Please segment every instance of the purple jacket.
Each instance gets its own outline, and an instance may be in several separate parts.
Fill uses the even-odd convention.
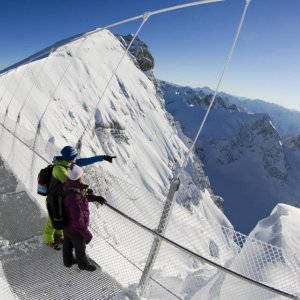
[[[64,184],[63,189],[65,192],[71,189],[75,189],[77,191],[72,191],[64,197],[64,208],[67,218],[68,222],[64,230],[71,234],[78,234],[84,237],[87,242],[88,242],[92,239],[92,235],[88,228],[89,222],[89,206],[88,202],[96,201],[96,195],[85,195],[84,190],[88,188],[88,186],[79,182],[79,180],[73,181],[68,179]]]

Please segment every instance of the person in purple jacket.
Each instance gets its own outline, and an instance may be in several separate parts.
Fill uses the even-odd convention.
[[[98,155],[93,157],[85,158],[81,158],[77,159],[77,150],[73,147],[68,145],[62,148],[61,152],[61,156],[54,156],[53,163],[54,167],[52,172],[52,176],[51,183],[49,189],[49,194],[47,200],[47,209],[50,201],[51,204],[51,195],[55,194],[61,187],[63,183],[65,183],[67,179],[67,170],[71,165],[75,163],[79,166],[82,167],[93,164],[97,162],[106,161],[112,163],[112,160],[116,158],[116,156],[104,155]],[[51,218],[48,217],[44,227],[44,243],[52,248],[56,250],[60,249],[59,245],[63,243],[63,234],[62,230],[58,230],[54,229]]]
[[[89,202],[96,201],[102,205],[107,201],[102,197],[91,194],[87,194],[88,189],[88,185],[83,184],[82,181],[83,169],[75,164],[68,168],[68,178],[62,187],[65,194],[64,201],[64,210],[67,221],[67,223],[63,231],[64,235],[63,250],[63,262],[66,267],[71,267],[74,263],[78,264],[80,270],[95,271],[96,267],[92,265],[86,255],[86,245],[92,240],[92,235],[88,228],[89,222]],[[73,249],[75,249],[75,258],[73,255]]]

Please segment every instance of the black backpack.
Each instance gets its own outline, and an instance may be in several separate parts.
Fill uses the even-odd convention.
[[[59,188],[53,193],[51,191],[48,195],[47,200],[47,208],[49,216],[52,222],[53,228],[57,230],[61,230],[65,228],[68,222],[68,219],[64,209],[64,197],[70,194],[78,193],[81,190],[74,188],[70,188],[69,190],[65,191],[62,190],[62,185],[58,187],[58,185],[55,186]],[[51,182],[53,185],[53,181],[57,183],[58,182],[56,179],[52,178],[52,182]]]
[[[60,190],[56,192],[48,194],[47,201],[47,207],[48,213],[52,223],[54,229],[58,230],[62,230],[66,225],[68,221],[64,210],[64,202],[63,204],[64,196],[67,194]]]
[[[70,192],[63,192],[63,183],[56,179],[52,176],[52,172],[55,165],[50,164],[45,168],[41,169],[38,175],[38,189],[37,191],[39,195],[47,196],[46,204],[49,216],[52,222],[53,228],[57,230],[62,230],[66,226],[67,222],[66,214],[65,214],[64,210],[63,197]]]
[[[37,192],[39,195],[46,196],[48,195],[50,182],[51,182],[52,172],[54,165],[50,164],[45,168],[41,169],[38,175],[38,183]]]

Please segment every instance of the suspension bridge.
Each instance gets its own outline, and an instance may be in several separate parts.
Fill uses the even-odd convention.
[[[95,192],[106,197],[108,204],[103,207],[91,206],[92,217],[91,226],[94,236],[92,244],[88,246],[88,255],[103,269],[91,274],[80,272],[75,268],[67,269],[63,267],[60,253],[51,251],[41,242],[41,234],[46,210],[43,198],[38,200],[35,191],[35,183],[39,169],[51,162],[51,154],[58,150],[54,143],[66,143],[66,137],[62,137],[60,141],[53,141],[52,137],[46,139],[52,129],[59,132],[61,115],[51,124],[47,115],[54,116],[62,93],[68,92],[64,85],[70,84],[69,89],[73,88],[67,75],[74,74],[72,67],[79,62],[75,58],[84,59],[87,41],[101,34],[106,37],[108,28],[141,19],[141,23],[126,49],[121,49],[117,63],[106,78],[100,91],[95,91],[99,96],[92,104],[93,109],[86,109],[85,122],[77,123],[70,129],[74,138],[67,142],[76,144],[79,151],[97,146],[92,120],[97,112],[99,105],[111,91],[123,62],[130,59],[128,51],[145,24],[152,16],[188,7],[214,3],[223,0],[208,0],[190,3],[142,14],[67,40],[3,71],[0,78],[2,85],[0,103],[3,114],[1,125],[1,153],[0,170],[1,174],[0,199],[0,234],[1,239],[0,258],[2,269],[0,276],[0,290],[6,298],[35,299],[117,299],[122,295],[132,299],[138,298],[151,299],[300,299],[300,266],[297,254],[246,236],[227,226],[220,225],[205,212],[218,210],[206,191],[199,192],[200,204],[191,211],[176,202],[176,196],[182,187],[180,183],[196,142],[203,128],[233,54],[250,2],[247,0],[225,64],[212,99],[194,140],[170,181],[165,199],[161,194],[155,194],[116,176],[101,166],[91,166],[85,169],[85,179]],[[63,59],[63,63],[56,65],[56,81],[45,71],[51,59]],[[34,113],[27,108],[33,105],[38,108]],[[44,88],[48,91],[45,96],[39,93]],[[87,84],[85,90],[96,88]],[[73,45],[72,51],[68,50],[67,45]],[[15,110],[17,99],[22,99]],[[25,94],[21,87],[26,84]]]

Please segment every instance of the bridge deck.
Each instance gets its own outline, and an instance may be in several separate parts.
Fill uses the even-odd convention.
[[[61,251],[56,251],[51,249],[42,243],[42,230],[45,219],[42,216],[40,209],[36,204],[24,191],[16,192],[17,182],[12,173],[7,170],[0,158],[0,241],[0,262],[7,281],[13,293],[20,299],[115,299],[117,294],[123,289],[118,283],[99,268],[94,272],[80,271],[77,265],[67,268],[63,266]],[[1,295],[1,285],[0,287],[0,297]]]

